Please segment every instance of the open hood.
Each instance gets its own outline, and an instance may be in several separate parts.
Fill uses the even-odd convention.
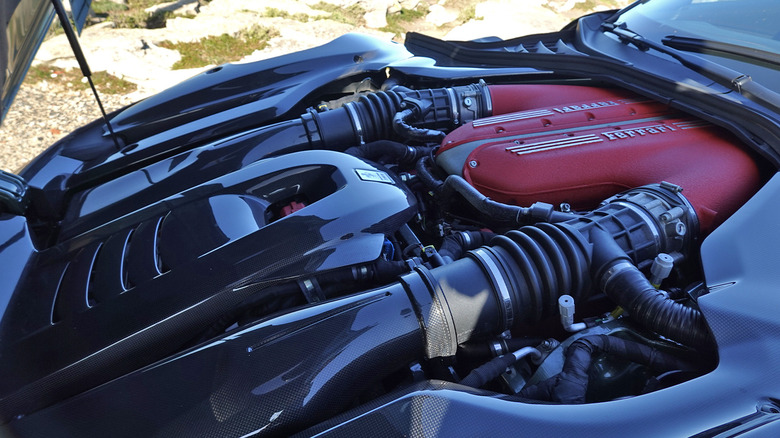
[[[28,70],[35,55],[43,40],[55,14],[53,5],[51,0],[7,0],[0,3],[0,22],[3,27],[0,33],[0,87],[2,91],[0,98],[0,122],[3,120]],[[71,4],[72,12],[77,28],[80,32],[84,24],[91,0],[72,0]]]

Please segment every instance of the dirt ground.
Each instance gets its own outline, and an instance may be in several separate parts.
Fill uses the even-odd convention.
[[[606,9],[627,4],[628,0],[439,0],[362,0],[357,3],[362,9],[363,17],[353,17],[354,22],[332,12],[323,12],[323,3],[317,0],[216,0],[181,0],[161,5],[178,9],[179,15],[170,14],[163,29],[135,29],[117,28],[106,22],[86,28],[79,38],[93,72],[103,71],[136,85],[134,90],[119,94],[101,93],[101,99],[108,112],[144,98],[196,74],[210,67],[176,70],[171,67],[182,57],[177,52],[160,46],[161,41],[196,41],[208,35],[232,34],[242,29],[257,25],[268,26],[278,30],[278,36],[271,39],[263,50],[254,51],[241,62],[263,59],[316,46],[349,32],[361,32],[385,39],[403,39],[399,29],[417,31],[445,39],[465,40],[489,36],[510,37],[559,29],[577,16],[595,9]],[[67,70],[78,66],[63,34],[45,40],[33,64],[56,66],[49,77],[24,82],[0,129],[0,169],[15,172],[50,145],[78,127],[100,116],[98,107],[89,91],[70,76],[58,74],[56,69]],[[352,0],[326,0],[342,8],[355,4]],[[398,20],[405,13],[413,19]]]

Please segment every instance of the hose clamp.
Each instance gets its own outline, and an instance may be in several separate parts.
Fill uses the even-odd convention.
[[[514,309],[510,291],[504,275],[485,247],[482,247],[470,252],[479,262],[488,275],[494,287],[503,319],[503,330],[508,330],[513,326],[514,320]]]
[[[619,262],[614,264],[604,271],[599,280],[600,291],[605,291],[609,284],[611,280],[615,278],[617,274],[629,269],[636,269],[634,265],[629,262],[625,260],[620,260]]]
[[[461,235],[463,239],[463,244],[465,248],[470,248],[472,244],[472,241],[470,236],[468,232],[459,232]]]
[[[452,114],[452,121],[454,126],[457,126],[461,124],[459,108],[460,103],[458,100],[454,91],[452,88],[445,88],[449,98],[450,102],[450,107]]]
[[[344,105],[351,120],[352,120],[355,131],[360,145],[364,145],[365,144],[363,132],[363,128],[359,120],[359,117],[354,107],[354,102],[350,102]]]
[[[663,239],[662,232],[658,227],[657,222],[647,210],[635,204],[621,200],[610,202],[613,205],[618,205],[632,211],[641,218],[644,223],[648,225],[647,229],[649,230],[653,237],[655,246],[661,251],[666,250]]]
[[[500,356],[504,354],[504,350],[500,342],[496,341],[495,341],[491,344],[493,356],[496,357]]]
[[[493,115],[493,109],[491,95],[487,84],[484,79],[480,79],[478,84],[482,87],[482,92],[483,102],[485,106],[485,114],[481,115],[484,117],[491,116]]]

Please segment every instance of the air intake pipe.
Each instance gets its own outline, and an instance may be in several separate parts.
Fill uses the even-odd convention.
[[[390,90],[361,95],[356,100],[334,109],[318,112],[312,110],[302,116],[301,120],[307,131],[313,147],[338,150],[379,140],[400,139],[405,141],[432,142],[439,143],[444,136],[443,130],[448,131],[468,122],[492,115],[492,102],[490,92],[483,80],[476,84],[444,88],[415,90],[397,86]]]
[[[471,339],[493,335],[512,328],[519,323],[532,323],[555,313],[558,298],[565,293],[579,299],[587,298],[596,289],[604,290],[632,315],[662,335],[699,347],[708,345],[709,333],[699,312],[664,298],[647,283],[637,268],[648,266],[659,252],[666,252],[681,260],[689,253],[698,228],[694,210],[680,192],[680,188],[667,182],[634,189],[604,201],[598,209],[569,221],[558,223],[542,223],[521,228],[496,237],[488,245],[467,253],[463,259],[427,272],[446,306],[454,332],[453,345],[461,344]]]
[[[376,142],[384,142],[384,145],[373,144],[370,148],[376,151],[384,146],[389,148],[388,152],[393,153],[389,142],[422,143],[438,144],[444,136],[442,131],[449,131],[471,121],[493,115],[493,102],[489,88],[484,81],[474,84],[444,88],[413,90],[398,86],[386,91],[363,94],[336,108],[319,111],[312,109],[297,118],[262,127],[247,135],[229,141],[222,147],[230,146],[237,149],[248,147],[245,153],[234,155],[240,162],[232,162],[221,159],[219,164],[210,163],[204,171],[211,175],[220,175],[231,170],[227,166],[244,165],[247,156],[254,160],[305,150],[318,149],[342,151]],[[429,152],[424,148],[410,148],[408,160],[419,158]]]
[[[593,285],[602,286],[635,316],[665,336],[680,337],[681,342],[709,339],[705,323],[696,311],[645,298],[645,284],[639,282],[630,267],[646,263],[661,251],[684,257],[697,231],[694,211],[674,185],[662,184],[637,188],[605,201],[599,209],[567,222],[534,224],[492,239],[490,244],[468,252],[463,258],[431,270],[420,266],[388,286],[313,305],[250,325],[224,338],[186,352],[174,360],[189,371],[188,380],[213,378],[212,367],[196,366],[203,363],[238,363],[240,371],[223,378],[207,402],[198,404],[198,418],[215,418],[213,424],[204,425],[221,431],[229,427],[258,435],[288,435],[311,426],[349,407],[352,399],[339,394],[359,394],[413,362],[454,356],[459,345],[475,339],[492,337],[521,323],[535,321],[554,312],[557,299],[562,293],[584,298],[593,292]],[[165,367],[154,367],[143,373],[135,373],[107,388],[113,393],[137,394],[131,388],[148,387],[148,379],[159,382]],[[160,392],[140,394],[150,409],[160,409],[180,403],[175,381]],[[100,390],[85,396],[108,400],[125,400],[100,396]],[[259,418],[268,422],[257,430]],[[251,423],[255,431],[242,430]],[[647,314],[648,308],[662,317]]]

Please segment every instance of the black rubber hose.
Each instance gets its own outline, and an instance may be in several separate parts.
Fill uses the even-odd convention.
[[[400,109],[402,98],[398,93],[391,91],[389,92],[382,92],[372,93],[361,96],[356,107],[367,129],[366,133],[367,135],[366,141],[380,140],[390,138],[392,133],[390,123],[393,117]]]
[[[491,220],[511,226],[520,226],[538,222],[562,222],[578,218],[579,216],[574,214],[554,211],[551,205],[537,202],[530,207],[521,207],[502,203],[493,200],[483,194],[461,177],[457,175],[450,175],[443,181],[436,179],[428,168],[431,161],[430,157],[424,157],[417,162],[416,169],[418,176],[428,188],[438,194],[440,199],[448,202],[452,197],[454,193],[458,193],[471,205]]]
[[[562,372],[538,384],[524,388],[518,395],[522,397],[543,401],[549,401],[572,404],[581,404],[586,402],[585,398],[589,380],[588,370],[594,354],[601,353],[607,353],[648,367],[660,373],[676,370],[687,371],[696,371],[695,365],[669,354],[640,343],[612,336],[602,335],[596,335],[579,338],[567,348],[565,361]]]
[[[393,130],[400,136],[405,139],[423,142],[430,142],[439,143],[443,140],[445,136],[444,132],[436,130],[412,127],[408,122],[421,118],[418,110],[409,108],[395,114],[392,121]]]
[[[506,223],[513,225],[527,224],[524,218],[528,210],[521,207],[500,203],[492,200],[481,193],[464,179],[456,175],[449,175],[439,189],[439,194],[441,199],[448,200],[456,193],[460,194],[466,201],[482,213],[496,221]]]
[[[395,87],[391,90],[368,93],[349,99],[343,106],[322,112],[310,111],[301,118],[297,123],[305,128],[312,147],[336,150],[343,150],[349,147],[379,140],[399,138],[425,143],[440,143],[445,135],[443,131],[448,131],[468,122],[492,114],[489,92],[484,83],[435,89],[413,90],[402,87]],[[477,104],[465,106],[465,102],[473,102]],[[336,104],[342,103],[345,99],[339,99]]]
[[[630,316],[649,329],[683,344],[695,347],[700,350],[714,350],[714,340],[703,316],[699,310],[671,300],[653,287],[644,275],[634,265],[629,265],[614,275],[606,287],[605,292],[608,296],[629,312]]]
[[[462,231],[445,236],[438,252],[443,257],[448,257],[452,260],[457,260],[461,258],[466,251],[475,249],[488,243],[491,239],[495,237],[495,233],[484,231]]]
[[[403,164],[414,163],[422,157],[430,154],[432,148],[426,147],[412,147],[402,143],[389,140],[379,140],[347,149],[345,153],[358,157],[385,164],[388,163],[396,163]]]
[[[468,252],[466,257],[437,269],[437,277],[452,276],[445,282],[456,290],[447,298],[457,327],[463,327],[464,338],[491,335],[488,329],[511,329],[517,322],[533,323],[557,312],[557,302],[561,294],[569,294],[579,301],[590,296],[594,289],[605,291],[609,297],[625,308],[638,322],[663,335],[705,351],[713,345],[705,322],[700,312],[668,299],[656,291],[633,264],[648,261],[647,256],[655,256],[664,248],[659,241],[666,239],[663,228],[650,217],[637,213],[638,209],[617,203],[609,204],[566,223],[539,223],[495,237],[488,245]],[[469,261],[476,261],[481,270],[490,277],[493,284],[491,299],[481,315],[473,315],[473,301],[480,290],[464,291],[460,284],[468,284],[468,279],[463,277]],[[632,261],[626,253],[626,249],[632,250],[638,259]],[[626,265],[626,272],[619,275],[614,267]],[[451,183],[444,183],[441,194],[446,192]],[[497,325],[488,324],[491,318],[499,320]],[[464,181],[451,176],[447,181]]]
[[[462,344],[458,348],[458,354],[467,358],[480,359],[486,359],[492,357],[496,357],[526,347],[536,347],[545,341],[541,338],[535,337],[519,337],[521,338],[500,339],[488,342],[478,342]]]
[[[714,350],[714,341],[703,316],[699,310],[674,301],[663,294],[654,287],[639,269],[630,262],[628,257],[609,234],[595,227],[591,232],[591,240],[594,244],[593,250],[592,271],[607,296],[628,311],[631,317],[649,329],[683,344],[702,350]]]
[[[463,379],[459,382],[463,385],[476,388],[480,388],[486,383],[496,378],[517,360],[515,358],[512,354],[506,354],[495,358],[473,370]]]
[[[580,233],[570,225],[542,223],[497,236],[487,245],[468,252],[465,257],[430,271],[441,287],[454,322],[459,345],[471,339],[484,339],[510,329],[521,323],[535,323],[556,312],[558,297],[564,291],[576,297],[582,297],[591,291],[591,281],[589,273],[590,245]],[[490,288],[484,288],[484,277],[488,277]],[[475,307],[474,302],[483,303]]]
[[[524,347],[523,349],[497,357],[473,370],[463,379],[459,383],[463,385],[478,388],[482,387],[486,383],[496,378],[519,359],[526,356],[533,356],[537,359],[541,358],[541,353],[533,347]]]
[[[394,280],[399,276],[410,270],[409,266],[403,261],[385,260],[381,258],[370,264],[351,268],[345,268],[317,275],[317,279],[322,283],[341,284],[350,283],[361,283],[384,284]]]
[[[435,193],[439,192],[444,183],[444,182],[433,175],[429,169],[430,165],[433,161],[430,156],[426,156],[417,161],[415,168],[417,176],[424,184],[427,187]]]
[[[317,132],[325,147],[337,150],[343,145],[348,146],[393,138],[395,134],[406,140],[438,143],[446,136],[442,131],[412,126],[411,123],[425,122],[425,109],[432,103],[412,99],[394,91],[381,91],[375,93],[363,94],[357,100],[346,104],[340,108],[310,115],[316,120]],[[402,101],[414,100],[416,104],[408,103],[409,108],[403,109]]]

